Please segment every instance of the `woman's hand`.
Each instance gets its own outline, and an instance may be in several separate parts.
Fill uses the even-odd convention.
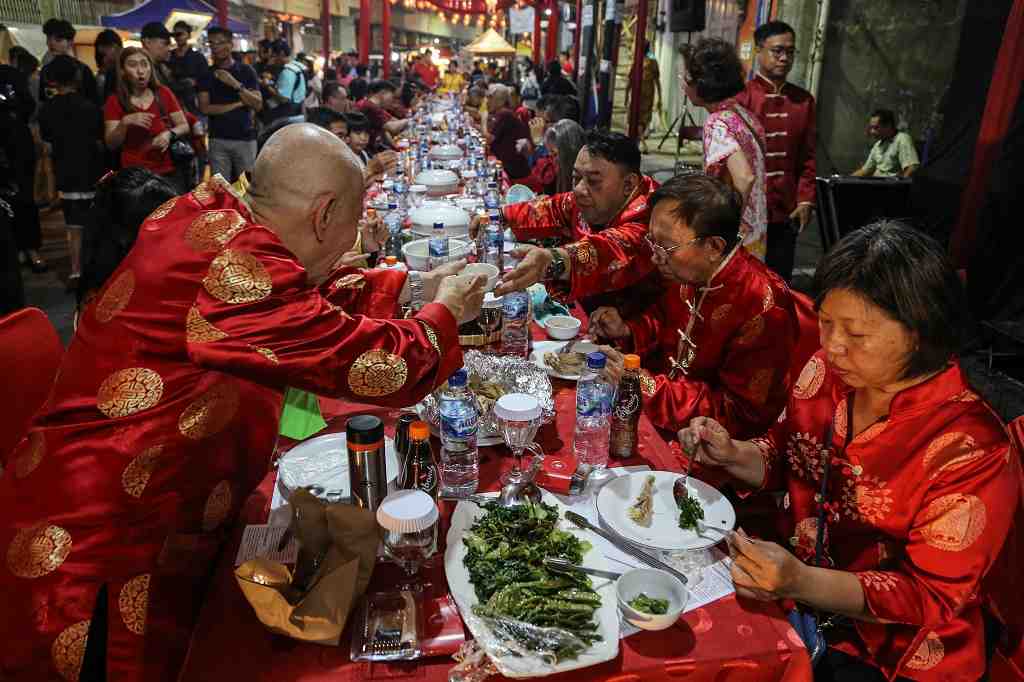
[[[122,121],[127,125],[133,125],[139,127],[148,129],[151,125],[154,119],[154,115],[144,112],[136,112],[123,116]]]
[[[588,328],[591,334],[600,340],[618,341],[628,339],[632,336],[632,331],[625,323],[617,308],[605,306],[597,309],[590,315]]]
[[[543,135],[547,126],[546,120],[541,116],[537,116],[529,120],[529,128],[533,142],[538,145],[542,143],[543,139]]]
[[[793,598],[799,593],[799,587],[807,566],[791,553],[776,543],[751,538],[741,529],[726,536],[732,560],[731,574],[737,595],[762,601]]]
[[[613,386],[618,386],[620,380],[624,372],[624,355],[617,350],[609,346],[599,346],[597,352],[603,353],[606,358],[606,362],[603,374],[604,378]]]
[[[162,152],[168,149],[172,136],[171,132],[166,130],[154,137],[152,143],[152,147]]]
[[[706,417],[697,417],[691,420],[690,425],[678,432],[678,440],[684,452],[691,456],[693,462],[716,468],[726,467],[736,463],[739,458],[739,451],[726,429],[719,423],[713,419]]]

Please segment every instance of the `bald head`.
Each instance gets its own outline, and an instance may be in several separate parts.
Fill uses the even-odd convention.
[[[313,124],[295,123],[282,128],[269,138],[256,160],[253,183],[249,191],[251,208],[259,221],[274,231],[305,267],[311,280],[316,284],[326,278],[338,257],[353,246],[361,213],[364,186],[362,170],[354,154],[347,145],[330,132]]]

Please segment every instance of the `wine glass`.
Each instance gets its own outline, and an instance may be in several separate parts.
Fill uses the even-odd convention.
[[[494,348],[495,344],[492,336],[502,327],[503,311],[502,307],[503,297],[494,296],[490,291],[485,296],[478,319],[478,323],[485,337],[486,341],[484,347],[484,352],[492,352]]]
[[[499,398],[494,407],[494,412],[501,435],[515,457],[513,468],[501,478],[502,483],[522,482],[525,476],[522,466],[522,457],[524,450],[529,450],[538,456],[542,456],[538,448],[533,442],[541,423],[542,413],[539,400],[532,395],[520,393],[510,393]]]
[[[413,489],[404,489],[388,495],[382,502],[376,513],[378,524],[385,530],[384,547],[386,555],[400,566],[410,578],[416,575],[420,569],[436,551],[437,524],[439,516],[438,508],[431,496],[421,490]]]

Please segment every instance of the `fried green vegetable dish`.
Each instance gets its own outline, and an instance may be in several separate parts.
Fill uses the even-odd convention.
[[[645,593],[641,593],[628,602],[629,606],[638,611],[655,615],[663,615],[667,613],[669,605],[669,601],[664,599],[649,597]]]
[[[543,563],[545,557],[561,558],[578,565],[591,546],[571,533],[557,529],[558,511],[553,505],[527,503],[513,508],[503,508],[493,502],[486,505],[486,514],[476,521],[462,539],[467,551],[464,562],[480,603],[473,608],[475,614],[488,618],[509,619],[541,627],[558,628],[571,633],[587,646],[601,639],[594,617],[602,598],[593,590],[590,580],[585,574],[574,571],[563,573],[551,571]],[[556,654],[559,659],[576,658],[583,648],[566,643]],[[518,638],[528,646],[528,637]]]
[[[680,511],[679,524],[679,528],[686,529],[696,530],[698,520],[704,520],[704,511],[697,499],[692,496],[689,496],[679,504]]]

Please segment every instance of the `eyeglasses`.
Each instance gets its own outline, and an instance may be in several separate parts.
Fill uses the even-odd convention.
[[[791,58],[795,57],[798,52],[799,51],[795,48],[774,47],[767,50],[774,58],[778,59],[784,56]]]
[[[666,248],[659,244],[651,237],[650,233],[645,235],[645,240],[655,256],[666,259],[673,252],[679,249],[701,241],[702,237],[697,237],[683,244],[677,244]]]

